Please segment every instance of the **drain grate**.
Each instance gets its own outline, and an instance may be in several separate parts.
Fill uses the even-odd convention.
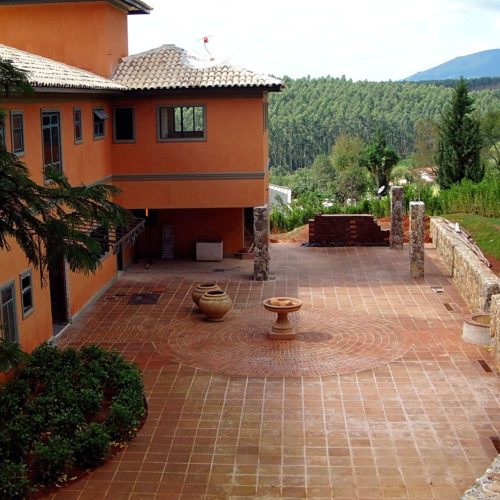
[[[481,366],[485,372],[493,373],[491,368],[485,360],[478,360],[478,362]]]
[[[498,454],[500,454],[500,438],[497,436],[492,436],[494,437],[490,437],[490,439]]]
[[[145,304],[149,305],[153,305],[157,303],[159,296],[158,294],[132,294],[128,302],[126,303],[129,305],[141,305]]]
[[[453,311],[453,307],[448,303],[444,303],[445,308],[449,311]]]

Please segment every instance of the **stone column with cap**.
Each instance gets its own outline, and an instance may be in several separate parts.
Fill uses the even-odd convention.
[[[424,202],[418,201],[416,202],[410,202],[410,226],[409,245],[410,267],[410,274],[411,278],[422,278],[424,275],[424,252],[425,230],[425,206]]]
[[[390,248],[403,249],[404,219],[404,190],[402,186],[393,186],[391,189],[391,217],[390,240]]]
[[[269,211],[267,206],[261,206],[253,208],[254,226],[254,280],[259,281],[267,281],[269,276],[270,248],[270,226]]]

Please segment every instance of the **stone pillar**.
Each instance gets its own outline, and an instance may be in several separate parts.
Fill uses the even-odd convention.
[[[403,249],[404,219],[404,190],[402,186],[393,186],[391,189],[391,217],[390,240],[390,248]]]
[[[425,230],[425,206],[424,202],[419,201],[417,202],[410,202],[410,228],[409,243],[410,265],[410,274],[411,278],[422,278],[424,275],[424,252]]]
[[[257,207],[254,207],[253,213],[254,219],[254,280],[259,281],[267,281],[269,274],[269,266],[270,256],[269,251],[270,243],[269,245],[270,226],[269,211],[267,206],[261,206]]]

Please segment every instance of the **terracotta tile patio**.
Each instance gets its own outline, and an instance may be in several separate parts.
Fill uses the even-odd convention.
[[[452,285],[431,245],[426,252],[426,279],[415,281],[408,278],[408,253],[387,248],[310,248],[283,243],[272,247],[272,280],[264,283],[251,281],[252,261],[227,259],[220,263],[155,262],[149,271],[138,265],[128,270],[58,338],[61,347],[95,343],[120,351],[143,370],[149,409],[148,419],[135,440],[120,454],[78,482],[52,496],[58,499],[186,499],[321,498],[348,499],[458,499],[497,455],[490,437],[500,436],[500,378],[488,349],[468,344],[461,339],[462,319],[469,310]],[[264,297],[296,296],[304,301],[303,311],[297,315],[300,335],[296,341],[269,341],[265,335],[274,318],[260,306]],[[192,304],[190,293],[197,283],[215,279],[234,299],[234,309],[223,323],[207,323]],[[157,304],[128,305],[132,294],[158,294]],[[478,360],[484,360],[493,372],[485,371]]]

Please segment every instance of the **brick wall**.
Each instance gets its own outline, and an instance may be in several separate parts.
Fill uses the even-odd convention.
[[[330,215],[316,214],[314,218],[309,221],[309,243],[324,246],[389,246],[389,241],[390,231],[381,229],[372,215],[361,214],[351,215]]]

